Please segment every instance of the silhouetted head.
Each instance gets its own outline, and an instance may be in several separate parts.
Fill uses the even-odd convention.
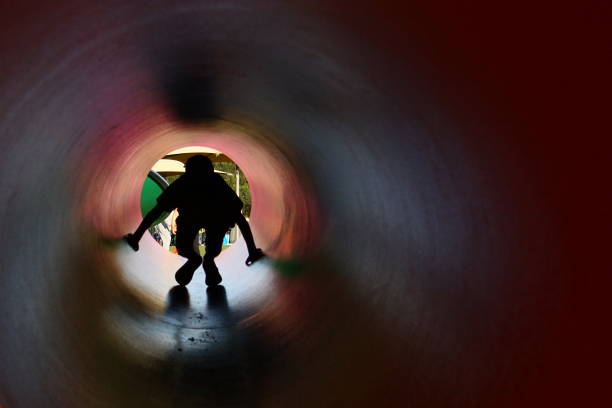
[[[191,157],[186,161],[185,165],[185,169],[186,173],[191,174],[200,174],[204,175],[213,174],[214,170],[213,165],[211,161],[208,157],[201,155],[196,155]]]

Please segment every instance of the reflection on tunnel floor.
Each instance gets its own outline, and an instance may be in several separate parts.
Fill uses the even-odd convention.
[[[121,352],[138,361],[138,365],[151,368],[160,375],[156,380],[171,396],[171,402],[197,406],[204,403],[216,406],[244,406],[245,401],[256,401],[260,387],[257,382],[264,378],[264,371],[272,359],[264,341],[257,336],[255,332],[242,326],[241,321],[257,312],[266,302],[273,289],[273,273],[266,260],[248,268],[241,262],[242,256],[231,256],[218,262],[224,280],[221,286],[206,288],[203,271],[200,267],[187,287],[172,285],[176,268],[184,259],[167,253],[169,258],[159,260],[162,249],[144,245],[145,249],[136,253],[122,246],[118,251],[118,258],[128,285],[150,300],[152,307],[148,309],[146,302],[137,307],[128,302],[110,309],[105,317],[105,326],[111,331]],[[151,262],[158,261],[157,267],[144,272],[143,263]],[[247,252],[239,244],[231,250]]]
[[[254,399],[258,389],[257,380],[262,377],[263,362],[268,360],[252,336],[248,336],[236,327],[236,319],[229,307],[225,288],[221,286],[206,289],[207,304],[204,310],[190,308],[188,291],[183,287],[175,287],[169,292],[166,316],[178,321],[183,326],[165,327],[174,333],[174,349],[169,350],[164,365],[164,377],[168,384],[172,384],[178,400],[210,402],[228,404]],[[206,328],[191,328],[193,321],[205,322]]]

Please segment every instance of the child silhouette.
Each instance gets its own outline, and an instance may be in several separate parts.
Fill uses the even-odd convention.
[[[187,258],[186,263],[178,269],[174,277],[180,285],[187,285],[191,280],[196,269],[202,262],[206,277],[207,286],[217,285],[223,280],[213,259],[221,253],[224,234],[237,223],[247,244],[249,255],[245,263],[249,266],[266,255],[256,246],[248,223],[241,213],[243,203],[235,193],[214,170],[212,163],[208,157],[201,155],[194,155],[185,162],[185,173],[170,185],[157,199],[157,205],[146,214],[134,234],[127,234],[124,238],[131,248],[138,252],[138,244],[144,233],[163,213],[177,209],[179,214],[177,219],[176,246],[179,255]],[[198,232],[202,227],[206,230],[205,246],[206,252],[203,259],[195,249],[194,241]]]

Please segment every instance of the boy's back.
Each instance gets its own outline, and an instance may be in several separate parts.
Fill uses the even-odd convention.
[[[185,221],[196,222],[205,228],[218,227],[230,227],[235,223],[236,217],[244,205],[236,194],[219,175],[214,173],[209,175],[193,174],[185,174],[170,185],[157,199],[158,204],[166,211],[171,211],[177,207],[180,217]]]

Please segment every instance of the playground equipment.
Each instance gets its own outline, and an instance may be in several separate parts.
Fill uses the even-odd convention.
[[[164,178],[154,171],[149,171],[149,172],[142,187],[140,205],[141,203],[141,212],[142,216],[146,215],[157,203],[157,198],[169,184]],[[155,225],[168,216],[168,214],[164,214],[152,225]]]
[[[457,407],[610,406],[606,376],[599,372],[608,356],[607,251],[607,151],[600,142],[608,135],[606,86],[609,19],[603,1],[593,10],[582,9],[590,2],[574,2],[580,13],[560,4],[510,2],[500,11],[497,2],[373,2],[136,0],[108,3],[65,0],[57,2],[15,2],[0,11],[0,143],[0,208],[4,219],[0,265],[0,406],[13,408],[248,406],[269,407]],[[258,243],[274,260],[247,270],[239,243],[220,255],[226,290],[208,292],[196,278],[186,291],[172,289],[172,271],[180,261],[145,236],[138,254],[128,252],[117,239],[135,227],[141,218],[140,189],[154,163],[168,151],[192,145],[211,146],[234,159],[249,180],[253,201],[251,224]]]

